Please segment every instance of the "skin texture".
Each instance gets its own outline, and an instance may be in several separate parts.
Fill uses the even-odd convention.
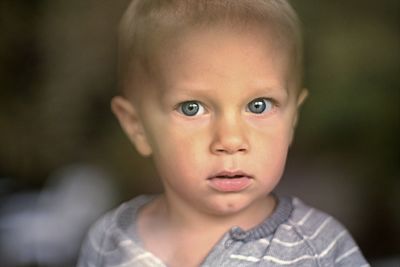
[[[199,255],[182,260],[186,266],[198,264],[224,232],[236,224],[247,230],[258,224],[274,210],[275,202],[270,194],[282,176],[289,147],[291,143],[297,119],[297,111],[307,94],[306,90],[300,91],[295,88],[289,53],[265,31],[257,28],[242,30],[223,27],[188,32],[179,38],[170,39],[156,55],[153,82],[143,85],[140,101],[133,101],[120,97],[115,97],[112,102],[112,108],[122,127],[139,152],[145,156],[152,156],[164,186],[165,194],[144,208],[139,219],[139,230],[148,249],[173,266],[180,263],[175,254],[179,246],[180,252],[190,242],[200,242]],[[215,186],[215,176],[223,172],[242,173],[245,187],[227,191]],[[197,101],[201,111],[194,116],[186,116],[182,111],[181,104],[186,101]],[[257,98],[265,99],[268,108],[261,114],[251,112],[248,104]],[[197,241],[187,233],[199,226],[209,230],[208,243],[199,236]],[[182,236],[181,241],[174,246],[162,246],[160,239],[170,239],[171,236]],[[230,183],[225,179],[222,184]]]

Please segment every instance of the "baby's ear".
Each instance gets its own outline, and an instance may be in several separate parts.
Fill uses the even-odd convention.
[[[290,139],[290,145],[292,145],[295,131],[297,124],[301,106],[304,102],[308,95],[308,90],[306,89],[302,89],[300,93],[298,95],[296,101],[296,109],[295,116],[293,120],[292,131]]]
[[[112,111],[117,118],[123,130],[134,145],[139,153],[144,156],[149,156],[152,152],[151,146],[150,146],[148,141],[142,124],[138,113],[135,107],[130,101],[123,97],[119,96],[115,96],[111,101],[111,107]]]
[[[299,94],[298,94],[296,102],[297,107],[297,111],[295,117],[293,125],[293,129],[294,128],[297,126],[298,118],[300,110],[300,109],[302,105],[306,99],[308,95],[308,90],[305,88],[303,88]]]

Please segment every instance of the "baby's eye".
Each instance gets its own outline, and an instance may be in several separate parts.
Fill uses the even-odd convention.
[[[186,116],[194,116],[204,114],[205,110],[204,108],[199,102],[195,101],[188,101],[180,104],[178,108],[178,111]]]
[[[269,112],[273,107],[273,104],[271,100],[270,99],[262,98],[258,98],[253,100],[247,105],[246,111],[248,111],[257,114],[261,114],[265,112]]]

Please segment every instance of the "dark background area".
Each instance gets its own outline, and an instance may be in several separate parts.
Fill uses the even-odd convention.
[[[310,90],[310,95],[302,110],[295,141],[289,156],[287,170],[278,191],[298,196],[306,202],[334,215],[348,227],[368,259],[372,261],[400,258],[400,181],[399,173],[400,60],[400,1],[393,0],[373,1],[321,1],[292,1],[303,22],[306,46],[306,62],[305,85]],[[66,166],[84,164],[97,167],[110,175],[117,194],[110,202],[116,204],[140,193],[159,192],[160,187],[150,162],[139,157],[121,131],[109,108],[110,98],[117,92],[116,69],[116,27],[128,0],[0,0],[0,202],[0,217],[3,205],[11,198],[27,192],[40,195],[48,186],[50,177]],[[36,263],[23,263],[32,266]],[[94,183],[92,190],[97,191]]]

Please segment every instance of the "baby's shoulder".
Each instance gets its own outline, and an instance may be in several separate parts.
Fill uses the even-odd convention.
[[[137,215],[138,210],[145,204],[151,200],[151,196],[142,195],[121,204],[117,207],[109,211],[99,218],[92,226],[89,231],[89,236],[91,236],[92,240],[104,243],[105,240],[111,240],[115,241],[115,239],[123,239],[136,223]]]
[[[151,196],[140,196],[122,204],[116,208],[108,212],[102,216],[93,224],[88,233],[82,247],[78,267],[95,266],[104,266],[119,264],[139,257],[145,254],[145,253],[138,244],[133,230],[135,223],[138,209],[146,203],[151,200]]]
[[[350,234],[347,230],[340,222],[330,215],[317,209],[307,205],[297,198],[292,198],[292,205],[293,209],[291,215],[287,221],[281,225],[273,238],[272,242],[282,248],[288,249],[288,251],[295,252],[299,260],[311,258],[317,261],[323,266],[331,266],[330,264],[341,266],[360,266],[366,263],[358,247]],[[351,264],[345,262],[351,260]]]
[[[323,233],[325,235],[329,233],[334,233],[335,237],[338,232],[346,231],[345,227],[337,220],[332,216],[316,208],[310,206],[301,201],[300,199],[293,197],[292,200],[293,211],[287,223],[294,228],[300,234],[306,237],[312,237],[316,238],[319,234]]]

